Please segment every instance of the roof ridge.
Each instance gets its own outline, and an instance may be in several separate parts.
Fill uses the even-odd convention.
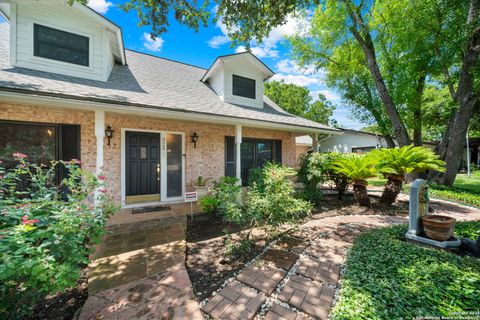
[[[145,55],[151,57],[160,59],[175,63],[182,64],[188,66],[193,67],[207,71],[208,69],[198,66],[184,62],[168,58],[162,57],[148,53],[143,52],[136,50],[125,48],[126,51],[130,51],[134,53]]]

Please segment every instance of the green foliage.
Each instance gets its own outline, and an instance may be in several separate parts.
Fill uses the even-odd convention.
[[[478,309],[478,298],[480,294],[480,260],[468,257],[461,257],[449,252],[421,247],[404,241],[404,235],[407,229],[405,225],[385,228],[372,230],[361,235],[349,252],[346,263],[346,269],[338,302],[332,311],[331,318],[335,320],[340,319],[411,319],[424,316],[451,316],[453,312],[472,310]],[[479,226],[478,222],[463,222],[456,225],[456,235],[472,235]]]
[[[247,193],[247,203],[246,210],[247,216],[252,217],[258,221],[274,229],[285,223],[295,223],[301,216],[310,213],[311,207],[309,203],[301,199],[296,199],[294,196],[295,192],[292,181],[288,178],[296,174],[293,169],[273,163],[269,163],[264,166],[262,171],[263,179],[263,188],[261,189],[254,184]]]
[[[265,95],[277,104],[284,110],[292,114],[323,124],[334,124],[330,119],[333,114],[335,107],[326,99],[324,95],[319,94],[317,100],[313,101],[308,88],[292,84],[287,84],[282,81],[265,82]]]
[[[210,179],[211,180],[213,179],[209,178],[204,178],[203,176],[199,176],[196,180],[195,182],[195,186],[201,187],[205,187]]]
[[[393,175],[403,177],[407,174],[417,172],[424,172],[428,170],[444,171],[445,162],[439,159],[438,156],[429,149],[423,147],[405,146],[404,147],[386,148],[375,150],[371,152],[372,156],[376,157],[377,163],[376,165],[379,172],[388,175]]]
[[[247,238],[243,238],[238,241],[234,241],[232,236],[229,234],[227,234],[225,242],[226,249],[225,250],[225,255],[228,256],[241,256],[250,252],[254,243],[251,239]]]
[[[302,194],[304,198],[316,205],[319,203],[322,197],[322,193],[320,189],[321,184],[325,182],[331,183],[338,192],[340,197],[344,194],[350,182],[349,178],[343,174],[335,172],[333,165],[334,162],[348,157],[348,155],[335,152],[329,153],[308,153],[302,156],[300,160],[300,168],[297,173],[299,181],[303,183],[304,187]]]
[[[93,207],[94,189],[103,188],[103,177],[97,177],[79,168],[77,161],[63,162],[51,162],[49,167],[29,163],[24,154],[13,154],[19,162],[15,169],[9,170],[0,167],[0,254],[2,263],[0,265],[0,318],[21,318],[29,314],[38,299],[46,295],[62,291],[74,285],[79,278],[82,265],[88,264],[88,256],[92,251],[93,245],[100,240],[109,215],[115,211],[116,207],[110,204],[103,189],[97,198],[101,206]],[[61,165],[69,170],[69,176],[63,180],[60,187],[55,184],[56,168]]]
[[[365,181],[369,178],[376,176],[377,172],[375,166],[375,159],[370,154],[360,155],[355,154],[351,154],[349,157],[337,160],[332,163],[333,171],[338,174],[342,174],[344,175],[354,182],[359,181]]]
[[[220,216],[225,222],[231,222],[237,224],[242,224],[246,222],[245,217],[242,213],[242,206],[240,202],[241,196],[241,188],[238,184],[238,180],[233,177],[222,177],[219,181],[213,183],[213,187],[209,194],[200,200],[200,204],[205,212]]]
[[[448,199],[467,203],[475,206],[480,207],[480,193],[474,192],[465,191],[461,189],[453,187],[448,187],[440,185],[432,184],[429,189],[431,197],[435,197]]]

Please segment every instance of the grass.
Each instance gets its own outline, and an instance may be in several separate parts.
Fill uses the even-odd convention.
[[[458,201],[477,206],[480,206],[480,171],[474,171],[470,178],[465,174],[458,174],[452,187],[447,187],[445,186],[432,184],[430,187],[430,193],[432,197],[443,198]],[[378,178],[368,179],[369,185],[376,186],[383,186],[387,180],[379,177],[378,177]],[[404,191],[408,193],[408,185],[404,187]]]
[[[453,316],[453,312],[478,310],[478,305],[480,294],[480,260],[469,257],[461,257],[455,254],[439,250],[421,247],[404,241],[404,237],[407,227],[403,225],[372,230],[360,236],[348,254],[346,263],[347,267],[342,284],[339,300],[332,312],[332,319],[412,319],[416,317],[428,317]],[[475,238],[480,235],[480,221],[474,222],[462,222],[456,224],[456,236]]]

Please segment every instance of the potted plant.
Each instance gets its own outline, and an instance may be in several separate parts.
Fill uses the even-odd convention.
[[[429,214],[422,217],[422,223],[424,228],[424,232],[427,237],[439,241],[446,241],[453,237],[454,231],[454,225],[456,220],[453,218],[448,216]]]
[[[211,178],[203,178],[203,176],[199,176],[194,182],[194,188],[197,193],[197,198],[200,199],[204,197],[208,194],[208,188],[207,184],[210,179],[211,181]]]

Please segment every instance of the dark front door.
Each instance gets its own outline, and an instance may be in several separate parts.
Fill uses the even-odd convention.
[[[127,131],[126,136],[126,202],[130,203],[160,201],[160,133],[155,133],[135,132]]]

